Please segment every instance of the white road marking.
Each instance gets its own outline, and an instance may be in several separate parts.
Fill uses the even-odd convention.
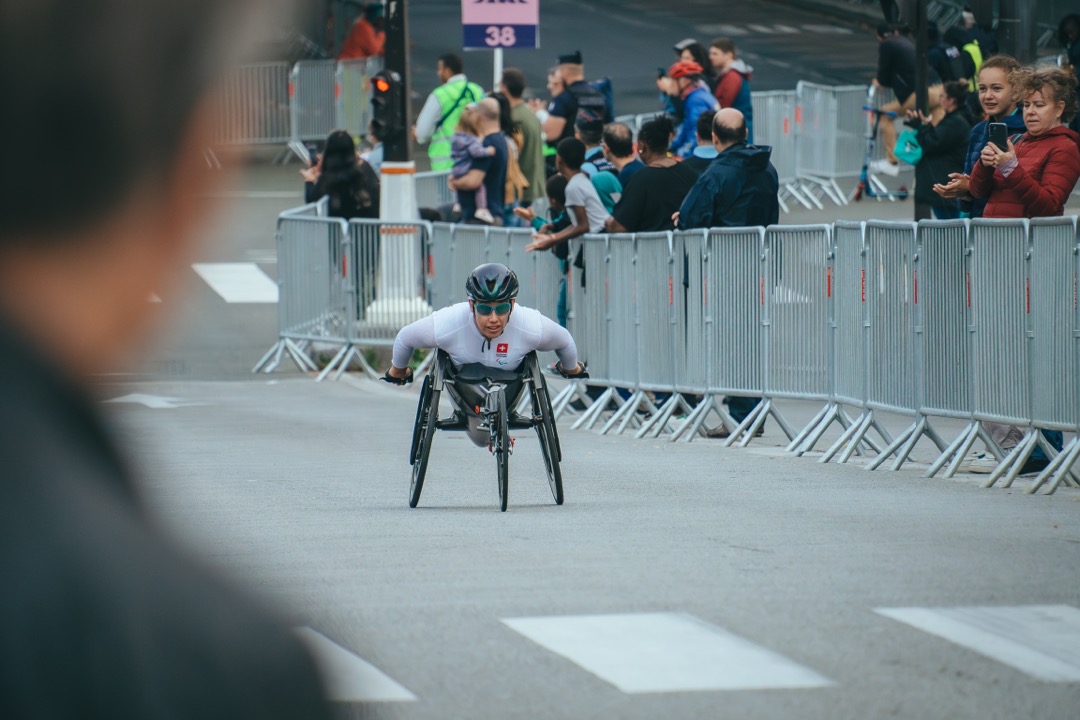
[[[416,696],[377,668],[353,653],[338,645],[311,628],[301,627],[293,630],[313,655],[322,677],[330,700],[340,702],[391,702],[416,701]]]
[[[1046,682],[1080,682],[1080,609],[1066,605],[1004,607],[904,608],[879,608],[877,613],[960,645]]]
[[[626,693],[652,693],[690,691],[825,687],[833,684],[830,680],[776,653],[687,614],[673,613],[510,618],[501,620],[504,624],[545,648],[566,658]]]
[[[152,409],[173,409],[183,407],[201,406],[204,404],[199,402],[186,401],[179,398],[135,393],[103,401],[109,403],[121,403],[140,404]]]
[[[278,286],[255,263],[201,263],[193,265],[193,269],[203,278],[212,289],[228,303],[276,303],[278,299]]]
[[[796,34],[801,33],[799,29],[791,26],[785,25],[777,24],[772,26],[775,32],[785,34]]]
[[[699,29],[702,34],[726,36],[738,36],[747,35],[748,31],[738,26],[729,24],[707,24],[699,26]]]
[[[851,29],[833,25],[815,24],[806,24],[801,27],[807,31],[816,33],[827,34],[853,34]]]
[[[774,29],[768,26],[757,24],[748,24],[746,27],[750,30],[758,33],[767,34],[772,34],[776,32]]]

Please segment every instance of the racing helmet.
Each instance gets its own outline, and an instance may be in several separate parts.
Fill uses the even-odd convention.
[[[517,298],[519,287],[517,275],[506,266],[500,263],[488,263],[479,266],[472,271],[466,282],[466,294],[470,300],[486,303],[498,302],[511,300]]]

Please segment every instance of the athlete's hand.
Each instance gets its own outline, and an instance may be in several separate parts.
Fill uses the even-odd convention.
[[[573,371],[568,371],[562,366],[561,362],[556,364],[556,369],[559,374],[566,378],[573,379],[588,379],[589,375],[584,364],[579,361]]]
[[[385,373],[382,379],[388,383],[401,386],[412,383],[414,378],[412,368],[407,368],[401,369],[391,366]]]
[[[551,234],[543,233],[540,233],[533,235],[533,242],[529,243],[525,248],[526,252],[530,252],[540,250],[544,250],[555,244]]]

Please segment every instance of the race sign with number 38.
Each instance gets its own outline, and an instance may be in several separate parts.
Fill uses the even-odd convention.
[[[522,48],[539,48],[539,0],[462,0],[463,48],[469,49]]]

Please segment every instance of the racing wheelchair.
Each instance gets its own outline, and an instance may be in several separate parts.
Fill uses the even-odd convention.
[[[488,448],[496,460],[500,511],[506,512],[508,498],[509,456],[513,453],[514,440],[510,435],[511,430],[533,428],[538,437],[551,491],[557,506],[564,502],[562,478],[560,469],[561,449],[545,377],[535,351],[526,355],[518,370],[510,371],[478,364],[468,364],[456,369],[447,353],[439,349],[430,371],[424,379],[418,404],[410,453],[412,469],[409,506],[415,509],[421,496],[435,430],[466,431],[475,445]],[[448,418],[439,418],[439,399],[445,388],[455,412]],[[530,414],[522,415],[515,411],[524,392],[528,392]]]

